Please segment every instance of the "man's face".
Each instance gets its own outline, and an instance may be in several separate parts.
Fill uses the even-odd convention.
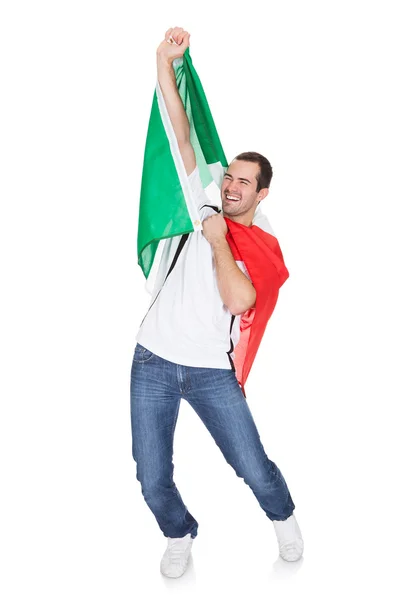
[[[259,171],[259,164],[240,160],[234,160],[229,166],[224,176],[221,188],[221,195],[223,215],[234,220],[249,222],[244,224],[250,224],[259,200],[266,196],[265,190],[256,191],[258,183],[257,184],[256,176]]]

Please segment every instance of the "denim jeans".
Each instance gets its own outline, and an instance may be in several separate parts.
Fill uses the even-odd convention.
[[[131,408],[132,452],[136,467],[136,478],[140,483],[143,496],[165,537],[182,537],[189,533],[193,539],[197,535],[198,523],[186,507],[173,480],[173,439],[181,398],[187,400],[203,422],[223,454],[226,460],[251,489],[264,512],[270,520],[285,520],[291,515],[295,507],[283,476],[276,464],[266,455],[250,410],[232,369],[190,367],[171,362],[160,357],[137,343],[134,352],[131,373]]]

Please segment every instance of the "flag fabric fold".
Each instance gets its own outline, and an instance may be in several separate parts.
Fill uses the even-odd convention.
[[[202,229],[199,211],[192,193],[160,87],[157,81],[152,104],[145,148],[140,197],[137,246],[138,262],[146,279],[146,287],[154,302],[169,272],[173,258],[185,240],[185,235]],[[239,340],[234,350],[234,366],[237,379],[246,397],[244,387],[267,324],[276,304],[280,287],[289,276],[280,247],[269,222],[259,203],[255,212],[252,225],[248,227],[225,217],[228,229],[226,237],[235,260],[243,261],[256,291],[256,305],[241,315]],[[221,210],[220,188],[224,174],[228,165],[201,82],[194,68],[188,47],[181,59],[176,59],[173,64],[178,90],[190,124],[190,137],[204,190],[213,206]]]

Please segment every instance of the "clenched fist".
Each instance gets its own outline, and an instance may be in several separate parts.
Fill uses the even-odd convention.
[[[222,240],[225,240],[228,229],[224,218],[220,212],[203,220],[202,224],[203,228],[202,232],[211,245],[215,244]]]
[[[189,46],[190,34],[182,28],[178,27],[170,28],[165,34],[165,39],[162,41],[157,49],[157,56],[170,62],[177,58],[182,57],[184,53]]]

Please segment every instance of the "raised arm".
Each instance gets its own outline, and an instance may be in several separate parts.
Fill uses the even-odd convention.
[[[189,44],[190,34],[181,28],[177,27],[168,30],[165,35],[165,39],[162,41],[157,50],[157,72],[158,80],[166,105],[167,110],[176,136],[179,148],[187,174],[191,174],[196,166],[195,154],[190,139],[189,122],[181,99],[177,88],[174,70],[172,63],[174,59],[182,57]],[[172,43],[167,40],[173,40],[177,43]]]

